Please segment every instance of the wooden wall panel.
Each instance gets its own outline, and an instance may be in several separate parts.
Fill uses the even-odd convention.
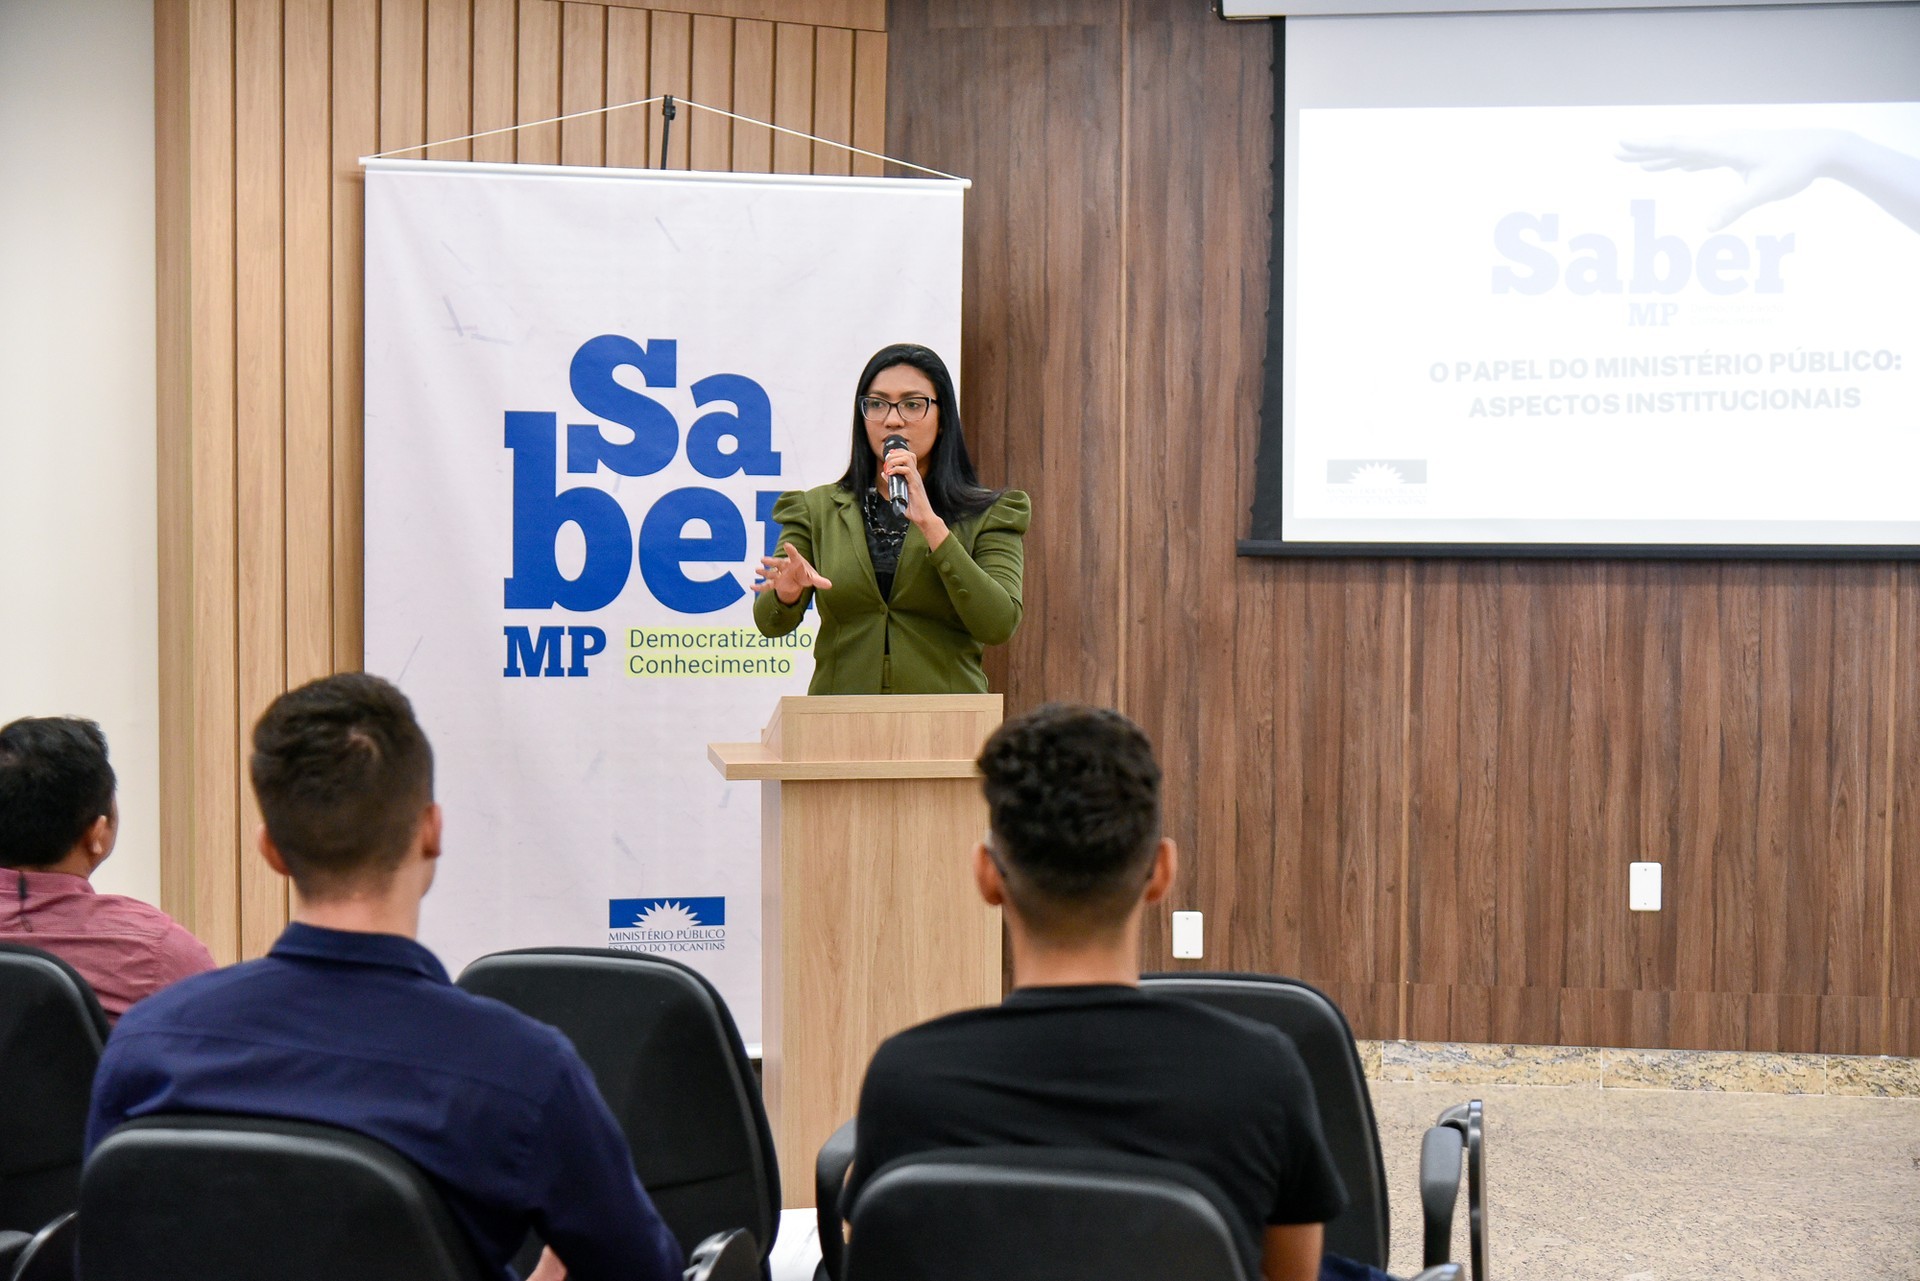
[[[426,16],[425,137],[433,139],[459,138],[481,128],[473,123],[473,111],[478,88],[473,46],[475,15],[472,0],[428,0]],[[473,160],[472,142],[462,141],[431,147],[420,154],[425,158],[443,160]]]
[[[642,11],[612,8],[607,13],[607,103],[611,105],[640,102],[648,96],[649,56],[649,16]],[[644,167],[650,163],[646,149],[648,121],[655,108],[630,106],[606,115],[606,164],[623,167]]]
[[[1127,495],[1116,542],[1132,572],[1126,584],[1121,698],[1158,744],[1170,783],[1166,799],[1174,836],[1188,855],[1177,896],[1216,905],[1215,962],[1259,968],[1266,959],[1249,950],[1265,929],[1241,943],[1227,923],[1246,916],[1236,864],[1247,863],[1247,908],[1272,903],[1273,826],[1238,825],[1239,739],[1219,713],[1236,705],[1236,619],[1245,602],[1218,587],[1231,577],[1245,474],[1212,448],[1180,448],[1177,424],[1212,422],[1225,438],[1255,423],[1262,371],[1239,355],[1264,334],[1265,288],[1242,264],[1265,260],[1266,184],[1220,181],[1264,138],[1273,105],[1265,56],[1221,24],[1188,22],[1175,8],[1146,6],[1135,12],[1126,37],[1128,94],[1122,114],[1124,305],[1121,321],[1126,449],[1117,483],[1096,496],[1109,511]],[[1312,931],[1313,945],[1341,955],[1366,955],[1360,944],[1373,936],[1372,877],[1352,881],[1361,936]],[[1382,648],[1350,647],[1335,635],[1323,658],[1399,664],[1398,632],[1358,622]],[[1348,866],[1351,836],[1325,829],[1327,856],[1293,865],[1305,869]],[[1370,776],[1376,763],[1349,762],[1332,752],[1318,759],[1336,771],[1321,780],[1338,787],[1353,764]],[[1162,915],[1150,918],[1146,947],[1167,954]],[[1198,257],[1154,252],[1154,243],[1206,245]],[[1325,976],[1364,981],[1366,965],[1336,965]],[[1188,118],[1197,113],[1214,118],[1205,135],[1190,138]],[[1351,683],[1322,686],[1337,698]]]
[[[330,26],[327,0],[287,0],[284,31],[284,335],[285,641],[286,683],[292,687],[332,670],[332,442],[331,315],[332,157],[330,151]]]
[[[362,654],[363,476],[363,439],[361,428],[363,350],[363,182],[357,158],[378,149],[379,119],[377,99],[367,90],[378,74],[379,0],[332,0],[332,171],[331,316],[332,429],[333,665],[337,671],[357,668]]]
[[[379,57],[376,87],[379,106],[379,146],[383,152],[430,140],[426,130],[426,0],[379,0]]]
[[[481,133],[504,129],[515,123],[518,68],[517,0],[472,0],[472,132]],[[516,134],[509,132],[473,140],[471,158],[476,161],[511,162],[516,158]],[[645,14],[622,12],[620,18],[638,24],[644,30]]]
[[[884,5],[877,0],[789,0],[776,6],[756,0],[628,5],[521,0],[161,0],[156,5],[156,231],[159,248],[159,476],[161,717],[169,750],[162,763],[162,901],[225,961],[265,951],[288,917],[287,891],[253,851],[257,815],[244,772],[247,736],[261,708],[289,685],[360,664],[362,629],[362,156],[672,92],[808,128],[819,99],[843,140],[884,132]],[[637,109],[427,148],[428,158],[639,165],[658,162],[658,110]],[[771,131],[682,110],[670,154],[726,169],[740,140],[742,168],[764,170],[777,160]],[[814,84],[814,45],[836,50],[828,86]],[[780,153],[788,169],[812,171],[813,150],[803,142]],[[821,171],[846,172],[845,152],[822,147]],[[804,47],[807,56],[778,62],[781,51]]]
[[[566,3],[562,7],[561,72],[561,114],[571,116],[606,106],[606,8],[598,4]],[[605,114],[566,120],[561,125],[561,163],[572,165],[599,166],[605,164]]]
[[[157,637],[159,760],[162,901],[179,917],[192,921],[196,902],[195,861],[193,857],[196,733],[194,541],[191,536],[193,509],[192,341],[191,240],[194,210],[187,168],[192,151],[190,82],[192,13],[182,4],[155,7],[156,119],[156,516],[159,532],[157,555]]]
[[[885,101],[887,38],[884,31],[857,31],[853,35],[851,144],[868,152],[885,155]],[[873,156],[855,155],[851,159],[852,173],[865,176],[879,176],[887,167]]]
[[[697,15],[693,19],[689,96],[695,101],[717,109],[731,111],[734,46],[734,23],[728,19]],[[724,117],[689,109],[686,122],[691,168],[722,171],[731,167],[734,122]]]
[[[823,28],[815,31],[813,132],[825,138],[850,142],[852,133],[853,32]],[[851,153],[837,147],[815,142],[813,146],[813,172],[843,174],[851,172]]]
[[[780,22],[775,31],[773,123],[799,133],[813,133],[813,56],[814,34],[811,28],[791,22]],[[776,133],[773,138],[773,171],[780,173],[803,173],[811,170],[812,148],[808,142],[789,133]]]
[[[519,41],[517,53],[517,94],[515,123],[530,126],[515,132],[516,150],[513,158],[521,163],[559,163],[560,125],[531,123],[550,120],[560,114],[561,5],[555,0],[519,0]]]
[[[734,23],[731,98],[735,113],[760,121],[774,121],[774,23],[759,21],[742,21]],[[732,124],[731,163],[735,172],[772,172],[774,132],[739,120]],[[884,107],[885,77],[883,68],[877,75],[879,94]]]
[[[235,11],[235,258],[246,266],[236,273],[237,614],[239,723],[237,731],[238,776],[230,780],[238,805],[240,950],[247,956],[264,952],[277,935],[286,913],[285,882],[245,849],[261,820],[245,775],[247,717],[286,687],[285,548],[284,302],[281,14],[277,5],[239,5]]]
[[[966,313],[959,375],[970,450],[987,483],[1023,487],[1033,499],[1037,520],[1028,541],[1024,624],[1009,645],[988,653],[991,680],[1009,694],[1011,714],[1050,697],[1118,704],[1124,582],[1118,535],[1125,432],[1121,155],[1120,137],[1102,125],[1119,119],[1124,99],[1124,35],[1116,25],[1078,22],[1051,4],[1034,7],[1030,22],[1003,31],[966,25],[978,12],[955,3],[895,6],[889,37],[889,59],[905,56],[912,70],[889,78],[887,153],[976,179],[967,199],[963,293]]]
[[[1169,829],[1186,854],[1175,903],[1207,912],[1206,966],[1274,970],[1310,979],[1340,999],[1362,1035],[1464,1040],[1919,1053],[1920,957],[1909,925],[1920,905],[1920,767],[1905,746],[1920,739],[1920,568],[1885,564],[1238,560],[1259,411],[1270,201],[1271,28],[1222,22],[1184,0],[893,0],[889,42],[888,152],[969,176],[963,388],[971,448],[988,479],[1033,493],[1025,626],[988,668],[1013,712],[1056,697],[1119,705],[1153,734],[1166,770]],[[1647,857],[1664,864],[1665,911],[1626,910],[1627,863]],[[1171,966],[1162,916],[1148,920],[1148,964]]]
[[[882,31],[887,27],[887,0],[607,0],[610,6],[764,21],[778,18],[817,26]]]
[[[1894,573],[1894,622],[1887,640],[1895,694],[1884,750],[1889,820],[1880,855],[1883,924],[1875,933],[1884,941],[1878,956],[1881,991],[1887,999],[1883,1022],[1890,1052],[1920,1056],[1920,945],[1916,944],[1916,921],[1920,921],[1920,770],[1914,769],[1915,745],[1920,743],[1920,566],[1903,565]]]
[[[190,179],[188,245],[191,437],[184,460],[190,469],[191,509],[183,518],[192,547],[186,583],[160,585],[192,598],[191,672],[162,673],[185,681],[193,690],[190,850],[193,863],[191,914],[192,926],[217,959],[240,953],[240,840],[238,832],[239,731],[237,628],[235,401],[234,93],[233,14],[220,0],[188,0],[190,156],[207,168]]]
[[[1266,656],[1274,671],[1275,754],[1263,761],[1259,785],[1272,793],[1270,826],[1205,848],[1227,865],[1217,874],[1222,883],[1246,880],[1249,899],[1265,886],[1270,902],[1267,951],[1260,955],[1219,933],[1208,941],[1216,956],[1235,967],[1290,973],[1365,999],[1363,1007],[1347,1011],[1361,1035],[1393,1035],[1398,1030],[1401,939],[1400,907],[1406,754],[1399,728],[1405,714],[1400,681],[1406,650],[1405,566],[1389,562],[1301,563],[1277,580],[1271,633],[1283,638],[1284,657]],[[1239,691],[1227,690],[1211,714],[1230,715]],[[1215,919],[1235,920],[1230,901]],[[1212,905],[1201,886],[1193,903]]]
[[[679,13],[654,13],[650,19],[650,66],[649,95],[672,94],[678,97],[689,97],[691,90],[693,20],[690,15]],[[664,140],[666,147],[665,167],[675,169],[688,167],[690,110],[681,108],[670,130],[657,109],[647,111],[648,133],[647,155],[653,164],[659,164]]]
[[[1409,985],[1409,1035],[1438,1039],[1868,1052],[1897,1051],[1888,961],[1900,951],[1892,914],[1894,833],[1887,816],[1897,776],[1887,747],[1898,733],[1897,571],[1875,564],[1430,563],[1415,566]],[[1665,909],[1657,914],[1626,910],[1625,865],[1640,859],[1664,864]]]

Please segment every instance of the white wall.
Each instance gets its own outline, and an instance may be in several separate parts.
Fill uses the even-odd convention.
[[[159,902],[155,395],[154,92],[152,0],[0,0],[0,724],[22,715],[77,714],[101,722],[119,778],[122,825],[117,853],[94,878],[98,888]]]

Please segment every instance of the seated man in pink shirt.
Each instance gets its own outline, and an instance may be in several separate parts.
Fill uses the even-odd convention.
[[[91,985],[108,1017],[116,1020],[135,1002],[177,980],[216,967],[206,947],[159,909],[130,897],[96,894],[88,879],[113,851],[117,834],[116,780],[102,732],[94,722],[72,718],[21,718],[0,729],[0,869],[0,939],[42,949],[63,959]]]

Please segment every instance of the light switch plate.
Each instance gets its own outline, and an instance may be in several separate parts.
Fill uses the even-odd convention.
[[[1172,915],[1172,953],[1175,959],[1200,959],[1203,955],[1203,914],[1199,911],[1174,911]]]
[[[1637,862],[1630,864],[1629,901],[1630,911],[1660,911],[1662,906],[1662,885],[1661,864],[1656,862]]]

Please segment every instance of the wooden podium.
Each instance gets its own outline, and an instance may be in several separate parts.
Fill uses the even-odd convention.
[[[1003,715],[1000,695],[792,696],[781,700],[759,743],[710,743],[708,756],[728,780],[762,780],[763,1017],[764,1095],[776,1145],[786,1208],[813,1206],[814,1156],[833,1130],[853,1116],[865,1068],[880,1040],[905,1027],[956,1009],[995,1004],[1003,994],[1000,913],[981,902],[973,881],[971,851],[987,829],[987,812],[973,760]]]

